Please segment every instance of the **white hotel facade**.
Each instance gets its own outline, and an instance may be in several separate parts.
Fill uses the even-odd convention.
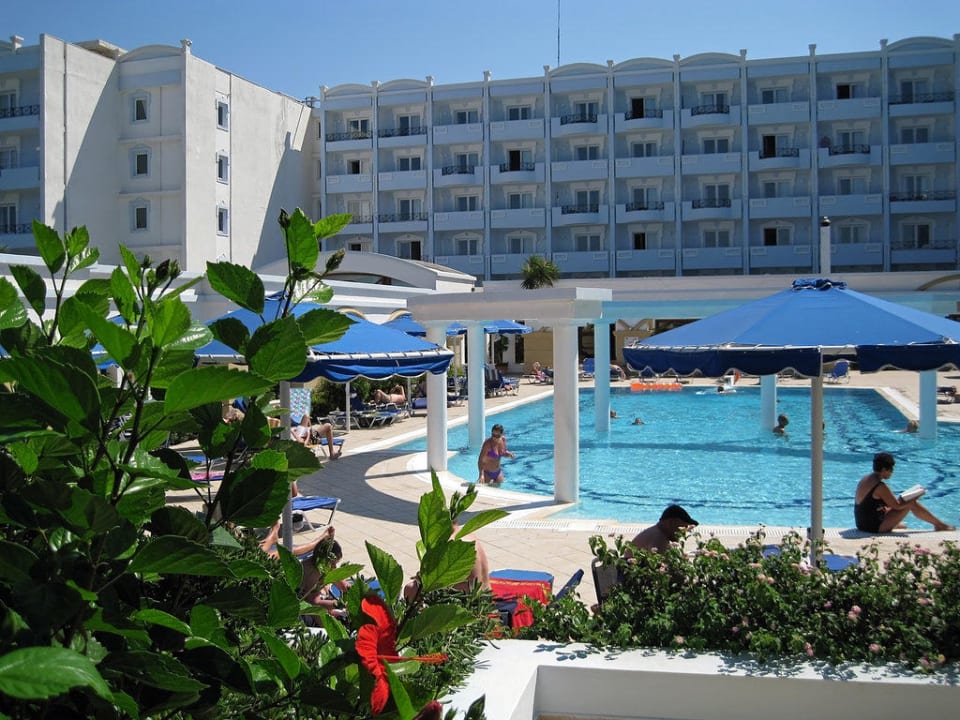
[[[276,220],[280,208],[301,206],[314,215],[351,212],[355,220],[327,246],[436,263],[472,275],[494,287],[499,279],[515,283],[524,260],[534,252],[552,258],[567,281],[608,283],[646,277],[741,283],[765,274],[792,277],[819,272],[819,222],[830,216],[833,273],[942,275],[958,271],[958,173],[960,34],[951,39],[909,38],[865,52],[793,57],[752,60],[728,53],[544,68],[541,76],[444,85],[426,79],[321,88],[320,96],[299,100],[266,89],[193,56],[189,40],[177,47],[149,46],[127,52],[101,41],[71,44],[45,35],[32,47],[15,36],[0,45],[0,243],[9,253],[31,249],[30,224],[35,217],[62,230],[86,224],[106,263],[116,262],[118,242],[155,258],[176,257],[187,271],[202,272],[206,261],[224,257],[260,270],[284,257]]]

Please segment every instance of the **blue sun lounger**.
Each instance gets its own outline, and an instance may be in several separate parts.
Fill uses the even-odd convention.
[[[297,496],[292,499],[292,509],[303,514],[305,525],[305,529],[314,530],[330,524],[334,515],[341,501],[340,498],[324,496]],[[311,523],[306,514],[309,510],[324,510],[329,512],[326,520],[318,525]]]

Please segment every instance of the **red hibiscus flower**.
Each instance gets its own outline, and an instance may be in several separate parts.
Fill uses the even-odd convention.
[[[397,628],[396,623],[383,599],[375,594],[362,600],[360,609],[374,622],[365,624],[359,629],[355,645],[361,664],[374,678],[375,682],[371,697],[371,710],[374,715],[381,714],[389,698],[389,684],[385,667],[386,662],[416,661],[435,664],[445,661],[448,656],[438,653],[424,656],[406,657],[398,655],[396,645]]]

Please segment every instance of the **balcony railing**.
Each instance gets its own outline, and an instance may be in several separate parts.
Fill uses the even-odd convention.
[[[941,238],[931,239],[927,242],[918,246],[917,242],[915,238],[905,238],[901,239],[891,239],[890,244],[891,250],[954,250],[957,245],[956,239],[950,238]]]
[[[775,151],[771,152],[761,150],[759,154],[759,159],[765,159],[779,157],[799,157],[799,148],[791,147],[784,147],[778,148]]]
[[[458,175],[475,174],[476,165],[459,165],[443,166],[441,172],[442,176],[453,175]]]
[[[410,213],[379,214],[377,218],[379,223],[382,223],[416,221],[426,221],[428,218],[428,214],[424,212],[413,212]]]
[[[0,224],[0,234],[27,234],[32,233],[32,224]]]
[[[599,213],[599,204],[587,203],[589,204],[567,205],[561,206],[561,213],[564,215],[568,214],[591,213]]]
[[[560,125],[574,124],[579,123],[596,123],[598,118],[597,113],[576,113],[574,114],[568,114],[560,117]]]
[[[731,208],[731,199],[727,198],[706,198],[704,199],[696,199],[692,201],[692,209],[715,208]]]
[[[626,204],[626,212],[637,211],[664,210],[664,202],[660,201],[652,201],[650,202],[632,202]]]
[[[629,110],[624,113],[625,120],[652,118],[663,118],[663,110],[659,109],[645,108],[645,109],[638,111]]]
[[[373,219],[373,215],[362,215],[354,214],[351,219],[350,224],[363,224],[372,223]]]
[[[727,104],[712,104],[710,105],[702,105],[691,107],[691,116],[694,116],[710,114],[730,114],[730,106]]]
[[[535,162],[526,162],[512,163],[508,162],[499,164],[499,170],[501,173],[508,172],[533,171],[535,170]]]
[[[927,201],[944,200],[956,199],[957,195],[956,191],[929,191],[925,192],[901,193],[890,193],[890,200],[893,202]]]
[[[326,141],[331,142],[351,140],[357,140],[372,139],[372,133],[368,130],[349,130],[351,131],[337,132],[332,132],[325,134]]]
[[[0,119],[14,117],[39,115],[40,111],[40,104],[8,108],[4,109],[0,109]]]
[[[829,148],[829,155],[832,156],[836,155],[859,154],[870,154],[871,150],[871,146],[868,144],[853,144],[851,145],[831,145]]]
[[[954,100],[955,93],[951,91],[934,93],[918,93],[907,95],[890,95],[888,101],[889,105],[902,104],[930,103],[935,102],[949,102]]]
[[[382,138],[405,136],[425,135],[428,132],[426,126],[414,126],[416,127],[379,129],[378,132],[378,136]]]

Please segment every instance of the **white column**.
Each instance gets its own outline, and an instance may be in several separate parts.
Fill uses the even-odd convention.
[[[760,377],[761,383],[761,407],[760,420],[761,430],[770,432],[777,423],[777,396],[776,375],[765,375]]]
[[[831,251],[831,238],[830,221],[828,217],[824,216],[820,219],[819,234],[819,249],[820,275],[825,277],[831,273],[831,266],[832,262]]]
[[[292,503],[289,498],[284,506],[281,517],[282,543],[285,548],[292,552],[293,546],[293,522]],[[279,384],[279,401],[282,411],[280,418],[281,420],[281,427],[284,428],[285,437],[289,437],[290,419],[289,411],[290,405],[290,385],[289,381],[281,381]]]
[[[609,332],[610,323],[598,319],[594,324],[594,341],[595,363],[594,390],[595,420],[595,428],[597,432],[610,432],[610,374],[608,370],[610,363]]]
[[[572,324],[558,324],[553,325],[554,396],[554,496],[556,502],[574,502],[578,500],[579,478],[578,369],[577,326]]]
[[[447,374],[445,372],[438,375],[427,373],[427,454],[428,466],[433,470],[439,472],[446,471],[448,450],[447,437]],[[445,340],[445,328],[441,326],[427,326],[427,339],[438,345],[443,345]]]
[[[486,436],[485,425],[485,376],[484,372],[485,352],[485,336],[482,323],[476,322],[467,322],[467,326],[468,405],[468,440],[470,448],[478,453]]]
[[[811,527],[809,535],[811,542],[811,563],[815,565],[822,555],[823,527],[823,445],[824,438],[823,417],[823,382],[821,374],[811,378]]]
[[[926,439],[937,439],[937,372],[933,370],[920,372],[919,385],[919,437]]]

